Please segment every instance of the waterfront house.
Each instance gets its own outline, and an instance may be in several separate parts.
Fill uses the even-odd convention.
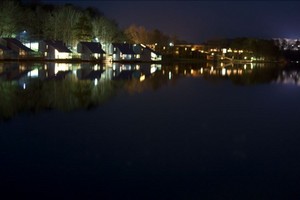
[[[100,43],[96,42],[79,42],[77,46],[77,52],[81,54],[81,59],[84,60],[101,60],[103,59],[105,55],[105,51],[102,48]]]
[[[72,57],[72,53],[62,41],[48,40],[44,40],[39,42],[39,52],[41,52],[44,56],[44,58],[49,60],[62,59],[71,59]]]
[[[31,49],[22,44],[20,41],[14,38],[0,38],[0,44],[5,47],[13,51],[14,53],[14,55],[11,55],[11,58],[22,58],[29,57],[34,51]]]
[[[159,53],[150,48],[145,45],[141,44],[134,44],[133,47],[133,49],[137,56],[136,55],[137,60],[144,62],[157,61],[161,61],[162,59],[162,55]]]
[[[110,52],[112,55],[112,61],[133,61],[139,58],[138,57],[136,54],[133,50],[133,46],[132,44],[124,43],[112,43],[111,45]]]

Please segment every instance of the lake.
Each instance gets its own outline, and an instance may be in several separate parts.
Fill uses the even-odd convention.
[[[240,65],[204,63],[196,64],[154,64],[146,63],[128,64],[54,63],[11,63],[0,63],[0,199],[7,199],[203,199],[207,200],[224,199],[290,199],[300,199],[300,133],[299,129],[300,97],[300,68],[296,66],[278,66],[274,64],[246,64]]]

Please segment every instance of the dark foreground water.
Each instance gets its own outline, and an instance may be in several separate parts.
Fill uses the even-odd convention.
[[[171,199],[227,199],[271,199],[300,199],[300,193],[300,100],[300,88],[297,84],[298,71],[276,71],[277,77],[261,79],[267,75],[252,71],[242,77],[217,76],[201,74],[201,68],[186,66],[163,66],[142,82],[127,81],[117,84],[117,92],[105,102],[91,107],[65,110],[57,108],[43,109],[32,106],[23,112],[19,110],[10,117],[0,121],[0,199]],[[178,68],[179,72],[175,81],[169,71]],[[197,76],[193,76],[195,71],[199,72]],[[55,105],[48,102],[48,107]],[[39,94],[42,100],[44,94]]]

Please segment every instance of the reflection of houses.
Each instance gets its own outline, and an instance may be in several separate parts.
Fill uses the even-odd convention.
[[[118,63],[114,63],[112,64],[113,74],[113,79],[116,80],[120,80],[120,79],[124,80],[136,79],[140,79],[141,81],[148,77],[149,77],[154,73],[160,68],[161,68],[161,64],[141,63],[132,64]]]
[[[149,61],[161,61],[162,59],[162,55],[148,47],[142,44],[134,44],[133,47],[133,49],[136,54],[136,55],[140,55],[140,56],[139,60],[142,61],[148,62]]]
[[[62,41],[46,40],[39,42],[39,51],[42,52],[45,58],[50,60],[59,59],[68,59],[72,58],[72,52],[66,47]]]
[[[131,44],[125,43],[114,43],[112,44],[111,45],[110,52],[112,55],[112,61],[132,61],[138,59],[140,55],[137,55],[133,50],[133,46]]]
[[[12,50],[16,55],[18,58],[22,57],[26,57],[31,55],[34,51],[31,49],[22,44],[20,41],[14,38],[0,38],[0,44],[7,48]]]
[[[80,53],[81,53],[81,59],[84,60],[90,60],[99,59],[103,59],[103,58],[105,54],[104,50],[102,48],[100,43],[96,42],[79,42],[77,46],[77,52]]]

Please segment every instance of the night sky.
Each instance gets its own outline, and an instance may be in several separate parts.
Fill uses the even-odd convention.
[[[199,43],[209,39],[223,38],[246,37],[271,38],[300,38],[300,1],[123,1],[55,1],[42,1],[41,2],[60,4],[68,2],[83,7],[96,7],[106,16],[111,19],[115,19],[121,28],[125,28],[133,24],[144,27],[149,30],[156,28],[169,35],[175,35],[184,40],[195,43]]]

